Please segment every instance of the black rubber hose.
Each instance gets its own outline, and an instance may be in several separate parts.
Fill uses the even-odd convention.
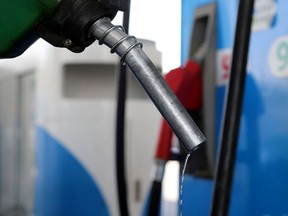
[[[214,186],[214,190],[212,203],[211,216],[226,216],[229,212],[229,208],[234,170],[237,148],[240,122],[242,111],[242,106],[245,87],[246,71],[251,29],[251,25],[253,12],[254,0],[240,0],[239,3],[237,23],[234,42],[233,57],[231,68],[231,72],[227,98],[225,115],[220,150],[218,157],[217,171]]]
[[[159,216],[160,209],[161,205],[161,199],[162,185],[162,181],[159,181],[153,180],[149,200],[148,212],[148,216]]]
[[[125,107],[126,103],[127,83],[127,76],[126,72],[127,70],[127,66],[121,63],[120,67],[120,71],[118,81],[117,101],[116,126],[116,164],[117,186],[118,198],[120,214],[122,216],[129,216],[128,203],[127,187],[125,173],[126,173],[125,168]],[[123,15],[123,26],[125,30],[127,34],[129,29],[129,24],[130,10],[126,10]]]

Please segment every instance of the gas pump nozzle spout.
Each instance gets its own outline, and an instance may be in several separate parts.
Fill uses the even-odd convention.
[[[90,37],[94,37],[95,39],[99,40],[99,44],[104,44],[111,48],[111,53],[116,52],[121,58],[121,62],[126,63],[134,74],[153,102],[170,126],[183,145],[183,146],[187,153],[191,153],[199,144],[203,143],[207,140],[192,119],[168,85],[152,62],[142,50],[142,44],[137,42],[136,38],[132,36],[128,36],[123,30],[122,26],[114,26],[109,18],[104,17],[95,22],[90,29]]]

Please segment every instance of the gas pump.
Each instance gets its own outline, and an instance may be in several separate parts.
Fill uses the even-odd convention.
[[[213,193],[213,183],[216,178],[214,173],[214,178],[202,178],[190,172],[186,173],[184,181],[183,200],[182,210],[184,215],[286,215],[288,211],[286,203],[288,199],[285,183],[288,177],[287,166],[287,143],[288,139],[287,134],[288,128],[286,123],[287,95],[287,76],[286,57],[287,31],[287,16],[283,8],[288,6],[286,1],[278,0],[256,0],[253,13],[251,39],[248,58],[246,81],[246,85],[244,89],[243,111],[240,120],[238,142],[235,158],[235,166],[232,183],[231,188],[230,206],[227,211],[219,211],[226,208],[229,201],[220,208],[215,208],[216,204],[225,203],[219,200],[229,193],[223,191],[216,196],[214,191],[213,205],[211,205]],[[238,39],[234,41],[237,12],[238,5],[245,1],[216,1],[217,13],[216,17],[217,29],[216,52],[214,88],[215,99],[215,120],[214,124],[215,132],[213,167],[215,173],[217,155],[219,151],[219,140],[222,130],[221,126],[224,114],[223,107],[226,101],[225,96],[229,79],[229,70],[232,57],[232,48],[233,42],[240,46],[245,46]],[[183,1],[182,8],[182,14],[184,21],[182,27],[182,61],[189,59],[189,45],[191,41],[188,35],[191,35],[193,18],[202,8],[215,3],[215,1],[201,0],[197,1]],[[221,187],[229,188],[229,185],[222,182]],[[227,133],[223,136],[228,141]],[[218,211],[212,211],[212,206],[216,209]],[[227,165],[222,171],[232,164]],[[242,21],[248,18],[244,17]]]

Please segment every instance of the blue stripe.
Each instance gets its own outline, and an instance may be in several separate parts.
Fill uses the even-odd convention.
[[[108,216],[109,214],[107,206],[101,193],[95,182],[79,161],[58,141],[54,138],[42,128],[37,128],[37,168],[36,191],[36,216],[77,216],[81,215],[86,216]]]

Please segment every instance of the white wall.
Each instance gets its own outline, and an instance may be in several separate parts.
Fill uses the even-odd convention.
[[[156,42],[157,49],[162,53],[163,59],[162,57],[163,73],[167,72],[174,68],[179,67],[180,63],[181,32],[181,1],[161,0],[131,0],[130,28],[129,33],[139,38],[143,38],[151,40]],[[120,24],[122,23],[121,19],[122,17],[121,12],[112,22]]]

